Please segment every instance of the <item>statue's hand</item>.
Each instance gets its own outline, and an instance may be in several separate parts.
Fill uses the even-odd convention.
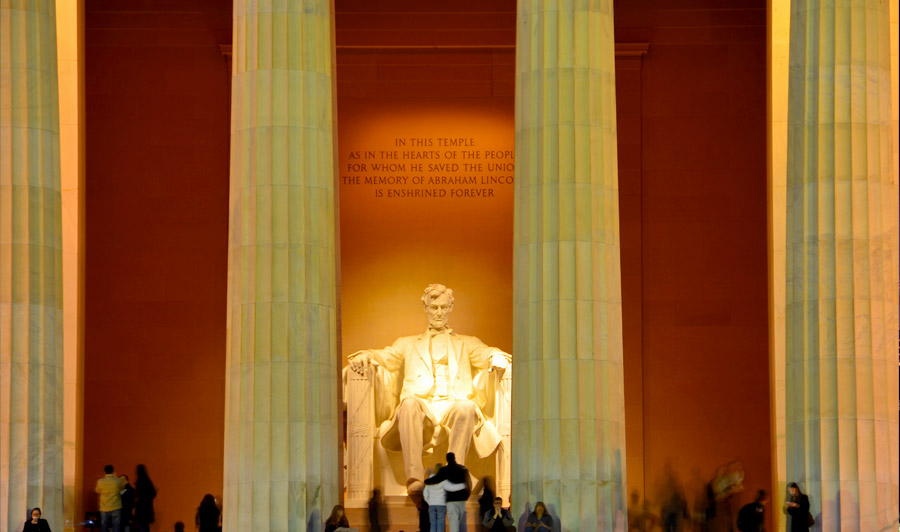
[[[360,351],[353,354],[348,357],[348,362],[352,370],[360,375],[365,375],[372,362],[369,352],[364,351]]]
[[[511,363],[511,355],[504,353],[496,353],[492,356],[491,367],[491,372],[497,369],[502,370],[508,369]]]

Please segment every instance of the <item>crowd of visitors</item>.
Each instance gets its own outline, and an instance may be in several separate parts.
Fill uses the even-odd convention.
[[[104,476],[98,479],[96,485],[100,514],[99,524],[101,532],[148,532],[155,519],[154,502],[157,492],[144,464],[136,467],[135,486],[131,486],[128,475],[116,475],[113,465],[104,466]],[[450,532],[466,532],[466,502],[471,494],[471,482],[468,470],[457,462],[453,453],[446,453],[447,465],[437,464],[426,481],[420,506],[420,532],[444,532],[446,521]],[[723,530],[746,532],[765,532],[768,493],[760,488],[753,502],[742,506],[736,517],[736,522],[732,521],[729,506],[720,506],[708,513],[707,525],[720,522]],[[502,497],[495,497],[486,478],[483,492],[479,501],[482,509],[481,524],[484,532],[516,532],[515,520],[510,509],[504,508]],[[810,511],[809,497],[803,493],[797,483],[791,482],[788,487],[788,497],[782,508],[787,515],[787,532],[808,532],[816,522]],[[221,510],[213,494],[205,494],[194,516],[198,532],[221,532]],[[524,522],[524,532],[551,532],[555,523],[544,502],[538,501]],[[341,532],[349,529],[350,525],[343,506],[336,505],[324,524],[324,532]],[[35,507],[29,511],[21,532],[52,532],[49,522],[42,518],[42,509]],[[183,522],[175,523],[175,532],[183,532],[185,528]],[[641,530],[634,527],[636,521],[632,521],[628,530]],[[712,490],[732,494],[734,490]],[[670,523],[663,515],[659,523]],[[716,497],[719,502],[727,500],[727,497]],[[676,532],[678,528],[670,530],[665,526],[666,532]],[[727,521],[722,521],[722,515],[728,515]],[[484,510],[490,500],[491,506]]]

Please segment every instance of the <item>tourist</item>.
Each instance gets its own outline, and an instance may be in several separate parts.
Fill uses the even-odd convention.
[[[450,482],[445,487],[447,514],[450,532],[466,531],[466,511],[465,504],[469,497],[471,481],[468,470],[462,465],[457,463],[454,452],[446,453],[447,465],[432,476],[425,480],[425,485],[434,485],[446,480]]]
[[[145,464],[139,464],[136,469],[135,499],[134,518],[133,520],[136,530],[140,532],[149,532],[151,524],[155,522],[154,507],[154,499],[157,494],[155,487],[148,475]]]
[[[95,490],[99,497],[100,523],[102,532],[106,532],[110,529],[114,532],[121,532],[121,516],[122,510],[121,492],[124,487],[123,481],[114,475],[114,468],[111,464],[104,467],[105,476],[97,480]]]
[[[368,513],[370,532],[381,532],[386,529],[381,522],[381,517],[387,514],[380,491],[379,489],[373,489],[372,496],[368,503]]]
[[[502,508],[502,497],[494,497],[492,508],[486,511],[483,516],[482,524],[487,532],[510,532],[515,530],[513,517],[510,510]]]
[[[344,509],[341,505],[335,505],[329,517],[325,523],[325,532],[334,532],[339,529],[344,528],[349,528],[349,523],[346,517]]]
[[[47,520],[41,518],[42,514],[41,509],[36,507],[30,511],[29,516],[24,525],[22,532],[52,532],[47,521]]]
[[[740,461],[733,461],[728,464],[718,467],[713,478],[707,485],[707,494],[706,525],[709,532],[733,532],[734,514],[732,506],[735,496],[744,490],[743,483],[744,474],[743,467]]]
[[[203,498],[197,510],[195,521],[200,532],[216,532],[219,526],[220,510],[216,502],[215,497],[211,494],[206,494]]]
[[[122,508],[120,522],[120,527],[123,532],[130,532],[130,528],[133,515],[134,499],[134,490],[130,483],[127,475],[122,475],[118,478],[124,482],[123,488],[120,492],[120,496],[122,503]]]
[[[789,485],[789,493],[788,500],[785,502],[784,509],[788,515],[787,532],[808,532],[814,521],[810,512],[810,505],[808,496],[802,493],[797,483],[791,482]]]
[[[765,520],[765,507],[768,500],[768,493],[764,490],[760,489],[757,493],[755,501],[745,505],[739,510],[737,524],[738,530],[742,532],[764,532]]]
[[[495,495],[494,492],[491,488],[491,481],[490,477],[485,476],[482,481],[482,485],[483,487],[481,495],[478,500],[479,508],[479,516],[483,517],[487,512],[493,508]]]
[[[431,484],[426,483],[423,493],[424,499],[428,506],[429,532],[444,532],[445,528],[446,512],[446,493],[445,489],[448,482],[447,480],[443,480],[437,483]],[[442,470],[442,463],[437,463],[434,467],[434,474],[428,477],[433,478]]]
[[[423,498],[416,506],[418,515],[419,525],[418,532],[426,532],[431,530],[430,520],[429,515],[429,506],[427,502]]]
[[[551,532],[553,524],[552,517],[547,512],[546,507],[543,502],[539,501],[535,504],[535,510],[527,517],[526,526],[527,532]]]

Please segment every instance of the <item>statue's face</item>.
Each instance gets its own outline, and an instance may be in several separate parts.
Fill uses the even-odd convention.
[[[442,329],[446,327],[448,322],[449,314],[452,309],[452,305],[450,301],[450,297],[446,292],[440,296],[431,300],[425,307],[425,312],[429,320],[429,326],[433,329]]]

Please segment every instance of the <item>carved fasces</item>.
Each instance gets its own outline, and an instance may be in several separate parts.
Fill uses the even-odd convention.
[[[345,463],[347,468],[347,500],[358,500],[367,501],[371,495],[373,487],[373,441],[375,430],[374,394],[372,392],[374,367],[370,367],[362,374],[350,370],[349,366],[343,369],[344,398],[347,415],[347,450]]]

